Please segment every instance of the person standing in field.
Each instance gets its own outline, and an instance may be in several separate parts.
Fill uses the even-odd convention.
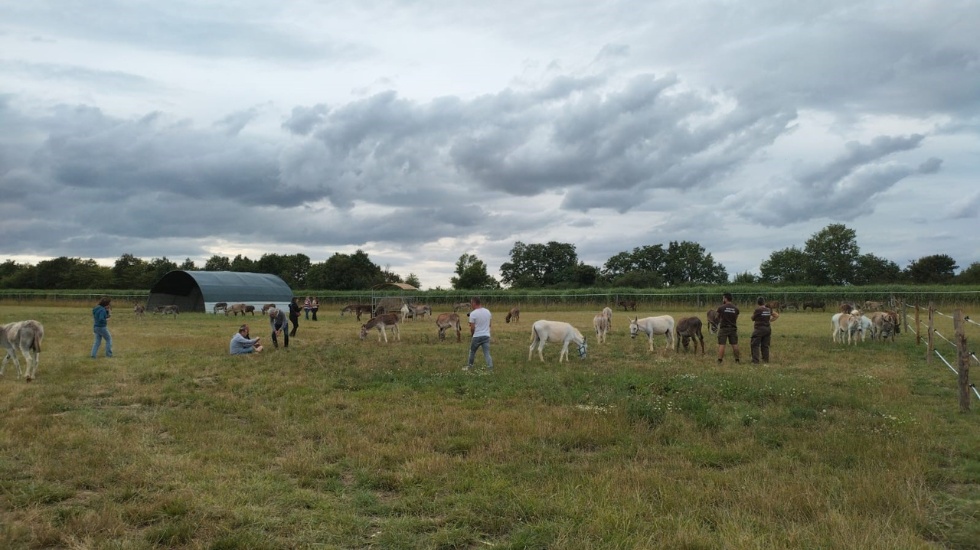
[[[319,307],[319,303],[317,298],[313,297],[311,304],[311,308],[310,310],[312,314],[312,320],[317,322],[317,314]]]
[[[299,325],[300,307],[298,304],[298,298],[294,297],[288,305],[289,309],[289,319],[292,325],[291,331],[289,335],[295,337]]]
[[[272,307],[268,311],[273,344],[277,350],[279,346],[277,337],[280,333],[283,337],[284,343],[284,348],[288,348],[289,336],[288,324],[285,312],[278,308]]]
[[[468,358],[468,363],[464,370],[467,371],[471,370],[474,364],[475,356],[477,349],[482,348],[488,372],[493,370],[493,363],[490,351],[490,331],[492,314],[487,309],[482,307],[480,297],[472,297],[470,303],[472,311],[469,314],[469,325],[472,338]]]
[[[111,299],[107,297],[102,297],[92,312],[94,321],[93,326],[93,330],[95,338],[91,353],[91,357],[95,360],[103,339],[105,340],[105,356],[109,358],[113,357],[112,346],[112,339],[107,327],[107,322],[111,315]]]
[[[312,307],[311,297],[307,296],[305,299],[303,307],[304,315],[306,320],[310,319],[311,306]]]
[[[770,356],[771,328],[770,323],[778,319],[779,314],[765,305],[764,297],[760,297],[756,300],[758,305],[751,318],[754,323],[754,328],[750,341],[752,360],[753,365],[760,363],[760,355],[762,363],[768,363]]]
[[[719,315],[718,342],[718,363],[722,363],[724,357],[726,344],[731,343],[734,358],[736,363],[740,363],[740,354],[738,346],[737,319],[739,315],[739,310],[732,302],[733,298],[731,294],[727,292],[723,294],[723,301],[722,305],[718,307],[717,311]]]
[[[247,324],[243,324],[232,338],[229,345],[229,353],[233,355],[257,353],[262,351],[263,347],[259,344],[260,336],[254,339],[250,339],[249,328]]]

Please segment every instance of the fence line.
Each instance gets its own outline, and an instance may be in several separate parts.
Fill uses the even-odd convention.
[[[955,375],[960,376],[960,371],[951,364],[942,354],[939,350],[933,347],[932,351]],[[931,334],[937,335],[937,336],[951,345],[955,350],[959,351],[959,346],[945,337],[933,326],[930,319]],[[955,317],[943,313],[935,309],[930,302],[929,310],[933,314],[937,314],[955,321]],[[980,393],[974,383],[968,383],[967,386],[972,392],[980,401]],[[916,305],[912,305],[902,302],[903,311],[912,307],[918,312],[920,306]],[[905,329],[913,333],[918,337],[919,333],[911,327],[907,320],[907,315],[906,318]],[[980,359],[977,358],[975,352],[970,351],[969,356],[980,364]],[[964,321],[980,326],[980,324],[973,321],[967,316],[963,316]],[[931,343],[931,339],[925,343],[928,349]],[[968,364],[965,370],[968,369]],[[929,357],[927,351],[927,358]]]

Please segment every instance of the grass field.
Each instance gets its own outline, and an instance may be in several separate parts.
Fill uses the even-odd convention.
[[[558,346],[545,347],[545,363],[527,360],[530,322],[543,317],[571,322],[590,336],[592,311],[524,311],[520,325],[503,324],[504,310],[494,310],[493,373],[463,371],[468,343],[439,342],[432,321],[404,322],[400,343],[358,339],[359,322],[324,309],[318,322],[303,321],[289,348],[243,357],[227,356],[228,343],[242,319],[200,314],[137,321],[120,305],[110,322],[116,358],[91,360],[91,306],[0,304],[0,322],[37,318],[47,329],[37,381],[27,384],[9,363],[0,386],[0,548],[980,548],[980,401],[968,415],[958,412],[956,376],[940,362],[927,367],[912,335],[903,332],[895,344],[866,342],[850,347],[830,342],[830,313],[785,313],[775,324],[771,365],[748,365],[751,307],[742,306],[742,364],[714,362],[717,344],[707,337],[708,356],[663,351],[662,338],[649,353],[646,341],[629,339],[625,314],[616,312],[608,344],[597,345],[591,333],[588,358],[558,365]],[[266,318],[248,318],[253,332],[270,345]],[[668,313],[680,317],[704,311],[645,311],[640,316]]]

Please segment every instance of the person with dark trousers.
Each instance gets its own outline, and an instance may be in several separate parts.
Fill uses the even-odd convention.
[[[295,337],[299,325],[299,321],[300,313],[301,309],[298,303],[298,298],[294,297],[289,304],[289,319],[291,323],[292,327],[291,331],[289,335]]]
[[[769,362],[770,355],[771,327],[770,323],[778,318],[779,314],[765,305],[765,301],[763,297],[758,297],[757,302],[758,306],[751,318],[754,323],[754,328],[751,338],[751,347],[752,363],[757,364],[761,361],[765,363]]]
[[[285,312],[280,309],[274,307],[268,310],[268,314],[270,319],[270,325],[272,333],[272,340],[274,346],[277,350],[279,346],[277,336],[282,333],[284,343],[284,348],[288,348],[289,338],[289,328]]]
[[[737,319],[739,315],[739,310],[732,302],[732,294],[726,292],[723,296],[723,304],[716,309],[719,315],[718,327],[718,363],[723,362],[726,344],[730,342],[736,363],[740,363],[740,354],[738,346]]]
[[[317,322],[317,312],[319,308],[319,304],[318,300],[315,296],[312,300],[311,305],[312,320]]]

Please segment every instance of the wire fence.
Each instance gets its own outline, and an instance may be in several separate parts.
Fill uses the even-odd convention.
[[[961,377],[961,371],[953,364],[959,362],[960,345],[944,335],[933,324],[931,327],[927,326],[926,330],[932,329],[923,336],[921,326],[912,327],[909,323],[905,314],[906,321],[905,326],[906,330],[916,335],[917,342],[921,341],[928,347],[932,347],[931,352],[951,370],[957,377]],[[950,345],[956,354],[956,359],[952,360],[947,359],[939,349],[933,345],[933,341],[929,337],[934,336]],[[973,320],[968,316],[962,316],[962,329],[964,333],[963,346],[967,345],[968,340],[965,335],[965,329],[967,325],[980,326],[980,324]],[[916,313],[914,320],[918,323],[922,321],[918,314],[922,308],[920,306],[907,303],[902,303],[903,313],[913,308]],[[930,304],[926,311],[935,315],[949,319],[955,323],[956,317],[938,310]],[[964,369],[968,376],[970,361],[980,364],[980,360],[973,350],[967,351],[968,359]],[[967,377],[965,383],[979,401],[980,395],[975,383],[970,383]],[[930,353],[927,349],[926,358],[929,359]]]

